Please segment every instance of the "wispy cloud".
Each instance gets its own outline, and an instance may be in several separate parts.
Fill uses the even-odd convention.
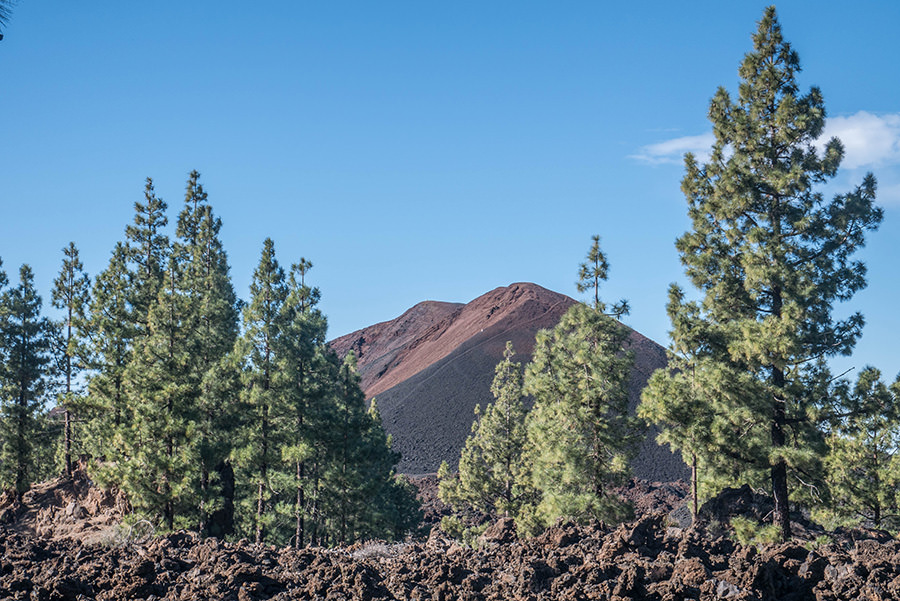
[[[849,169],[881,167],[900,164],[900,113],[877,115],[865,111],[861,111],[849,116],[828,118],[823,135],[818,140],[817,145],[821,150],[832,137],[838,137],[844,145],[845,157],[841,166]],[[629,155],[630,158],[653,165],[680,163],[685,152],[693,152],[700,162],[708,160],[711,147],[715,140],[711,132],[701,135],[680,137],[641,147],[635,154]]]
[[[863,110],[850,116],[828,118],[824,133],[819,139],[818,147],[823,148],[826,142],[833,137],[839,138],[844,145],[845,157],[840,166],[851,169],[866,167],[876,167],[900,163],[900,114],[874,115]]]
[[[685,136],[645,146],[639,149],[637,153],[628,157],[649,164],[662,164],[681,163],[684,153],[691,152],[701,161],[709,160],[710,149],[715,140],[712,133],[695,136]]]

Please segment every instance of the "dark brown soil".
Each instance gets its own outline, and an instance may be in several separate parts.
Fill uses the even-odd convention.
[[[17,502],[14,495],[8,492],[0,495],[0,523],[10,532],[20,533],[46,539],[73,539],[91,544],[100,543],[116,536],[122,519],[128,510],[128,505],[124,496],[113,491],[106,491],[94,486],[84,471],[76,470],[72,477],[62,477],[35,485],[23,495],[22,503]]]

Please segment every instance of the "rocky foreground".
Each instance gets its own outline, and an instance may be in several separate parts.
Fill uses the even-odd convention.
[[[611,529],[598,524],[587,527],[560,524],[534,539],[518,540],[509,520],[497,522],[482,536],[478,549],[466,548],[435,533],[422,543],[385,544],[375,542],[339,550],[313,549],[293,550],[200,538],[188,532],[143,541],[125,540],[89,545],[69,539],[46,540],[0,528],[0,599],[54,600],[191,599],[249,600],[254,599],[408,599],[439,600],[462,599],[508,600],[657,599],[661,600],[710,599],[900,599],[900,543],[885,536],[857,539],[851,535],[811,550],[809,544],[789,543],[762,549],[739,546],[726,535],[713,536],[703,530],[671,527],[661,514]]]
[[[622,527],[557,525],[536,538],[519,539],[510,520],[496,521],[471,549],[447,538],[436,526],[421,541],[396,544],[370,542],[339,549],[312,548],[296,550],[202,538],[185,531],[157,538],[146,521],[127,527],[120,525],[127,508],[121,496],[94,487],[84,472],[35,486],[20,502],[0,494],[0,600],[190,600],[317,599],[523,600],[652,599],[671,601],[693,600],[900,599],[900,543],[881,531],[851,530],[826,535],[808,522],[793,524],[802,541],[762,548],[738,545],[724,526],[734,514],[760,520],[771,511],[771,501],[747,487],[727,490],[701,508],[702,521],[710,527],[681,528],[691,522],[684,506],[686,487],[683,483],[653,483],[636,480],[618,492],[631,500],[640,519]],[[428,525],[437,523],[450,510],[436,498],[437,482],[433,476],[416,480]]]

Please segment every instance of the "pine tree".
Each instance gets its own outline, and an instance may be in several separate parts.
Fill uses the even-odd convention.
[[[72,458],[73,435],[72,430],[72,409],[76,401],[76,388],[74,380],[83,371],[84,343],[81,336],[86,316],[87,307],[90,300],[90,279],[84,271],[74,241],[63,249],[64,257],[59,276],[55,279],[52,294],[52,302],[54,307],[64,312],[64,316],[58,327],[60,334],[60,343],[56,349],[57,359],[64,381],[64,390],[58,401],[64,412],[64,461],[66,474],[72,475]]]
[[[725,486],[759,480],[759,474],[746,474],[745,456],[759,456],[765,452],[765,441],[749,437],[746,432],[731,427],[736,421],[732,411],[744,391],[740,386],[741,378],[725,365],[715,361],[713,350],[706,340],[709,334],[707,322],[700,318],[701,311],[697,303],[684,301],[684,292],[674,284],[670,288],[667,312],[673,324],[666,368],[658,370],[652,375],[643,391],[637,414],[649,423],[658,425],[661,429],[657,442],[669,444],[674,451],[680,451],[686,464],[691,467],[692,515],[697,518],[700,501]],[[727,438],[732,442],[724,452],[714,441]],[[739,456],[730,449],[744,449]]]
[[[362,515],[361,526],[356,536],[357,540],[364,538],[392,539],[398,540],[411,531],[421,522],[422,517],[415,487],[405,478],[394,471],[401,455],[392,449],[392,437],[385,432],[376,399],[372,399],[366,414],[362,436],[363,452],[361,466],[364,475],[362,497],[368,501],[363,503],[359,511]]]
[[[191,474],[193,467],[191,443],[195,427],[195,410],[202,376],[195,371],[196,358],[201,351],[197,338],[191,334],[197,329],[195,312],[190,297],[182,287],[183,268],[174,256],[170,260],[163,284],[148,316],[147,333],[136,341],[133,356],[125,371],[125,385],[136,417],[125,441],[125,456],[118,466],[123,489],[127,492],[132,505],[141,512],[162,519],[169,530],[174,529],[176,517],[185,514],[193,504],[191,496]]]
[[[372,457],[368,456],[373,450],[366,445],[364,433],[371,426],[366,412],[364,395],[359,386],[355,356],[352,351],[344,358],[339,368],[333,389],[333,404],[326,441],[328,451],[321,490],[322,502],[320,506],[327,537],[333,542],[339,544],[354,540],[366,531],[365,522],[373,497],[368,485],[379,484],[368,471],[372,466]]]
[[[900,524],[900,458],[897,452],[900,447],[900,378],[890,388],[883,383],[879,369],[868,367],[862,371],[852,389],[845,385],[835,394],[841,401],[829,440],[830,451],[826,461],[828,478],[832,497],[831,510],[840,516],[854,520],[864,520],[878,528],[887,527],[895,530]]]
[[[593,291],[593,307],[600,312],[606,312],[606,304],[600,301],[599,289],[602,282],[607,280],[609,266],[607,258],[600,248],[600,235],[592,235],[592,245],[586,257],[586,261],[579,266],[579,279],[576,283],[576,287],[579,292]],[[611,308],[611,314],[618,318],[627,315],[630,311],[628,301],[623,299]]]
[[[542,330],[537,334],[532,361],[525,370],[524,390],[536,400],[526,422],[528,444],[525,461],[529,468],[531,483],[541,497],[536,509],[520,516],[520,521],[526,530],[547,525],[560,516],[581,520],[594,518],[617,522],[627,515],[627,506],[609,490],[629,475],[629,464],[639,432],[637,419],[627,413],[628,384],[634,353],[625,349],[629,331],[613,317],[604,313],[606,306],[596,294],[593,308],[580,303],[570,307],[553,330]],[[598,237],[594,237],[587,268],[582,264],[579,289],[598,289],[600,281],[606,278],[606,261],[599,249]],[[622,301],[613,308],[614,315],[627,312],[627,303]]]
[[[2,258],[0,258],[0,402],[5,403],[5,397],[7,393],[7,384],[10,380],[12,375],[12,365],[10,359],[10,342],[7,338],[7,333],[9,317],[9,309],[5,304],[6,287],[8,284],[8,278],[3,268]],[[0,455],[0,470],[4,470],[2,454]]]
[[[475,411],[476,418],[461,454],[458,473],[455,477],[443,477],[439,486],[440,499],[456,507],[471,507],[478,511],[490,514],[495,512],[515,516],[529,490],[523,481],[522,451],[526,440],[525,422],[526,410],[523,402],[522,365],[513,361],[515,353],[511,342],[507,342],[503,360],[497,364],[491,390],[495,400],[482,412],[478,406]],[[449,472],[448,466],[441,469],[445,474]]]
[[[325,445],[317,485],[315,540],[321,544],[340,544],[371,537],[399,538],[419,523],[421,517],[415,495],[408,483],[393,472],[400,455],[391,449],[391,439],[385,432],[374,400],[367,410],[356,370],[355,356],[351,351],[341,363],[332,351],[327,356],[333,370],[330,398],[331,403],[325,416],[325,427],[319,434],[319,444]]]
[[[94,281],[86,324],[88,343],[87,353],[90,370],[88,381],[88,398],[85,409],[88,419],[86,441],[95,459],[117,460],[123,456],[123,439],[132,422],[132,414],[125,388],[125,370],[131,359],[133,341],[137,333],[136,327],[131,320],[130,295],[130,277],[128,269],[128,249],[121,241],[113,251],[107,268],[100,273]]]
[[[361,434],[366,425],[365,398],[359,386],[355,357],[351,350],[345,358],[340,367],[335,384],[334,411],[328,433],[329,455],[323,493],[324,501],[322,509],[326,516],[326,527],[331,535],[331,540],[336,543],[343,543],[354,539],[359,529],[358,522],[362,516],[363,505],[367,500],[363,492],[362,456],[364,452]]]
[[[51,358],[52,324],[41,313],[41,299],[34,287],[33,273],[27,264],[20,268],[20,281],[16,287],[6,290],[0,299],[0,339],[5,349],[5,367],[0,385],[0,411],[2,415],[0,422],[0,486],[13,489],[19,501],[29,487],[36,469],[34,444],[39,430],[39,419],[43,405]]]
[[[291,268],[288,283],[288,294],[283,307],[283,320],[285,331],[282,341],[278,372],[284,388],[289,411],[291,415],[288,442],[282,449],[282,459],[293,466],[294,503],[293,507],[294,525],[293,541],[295,548],[303,547],[308,537],[308,523],[313,518],[310,501],[317,495],[314,485],[323,453],[321,432],[328,426],[328,395],[331,388],[329,365],[325,350],[327,321],[316,306],[320,297],[319,289],[306,285],[306,276],[312,267],[311,262],[303,258]]]
[[[157,301],[157,295],[163,280],[169,252],[169,241],[163,230],[168,222],[165,214],[167,206],[163,200],[156,197],[152,179],[147,177],[144,191],[145,203],[134,203],[135,215],[133,224],[126,227],[126,236],[130,262],[134,264],[131,286],[132,297],[130,303],[133,314],[132,320],[138,325],[139,331],[145,333],[148,328],[149,313],[151,308]]]
[[[203,376],[198,410],[200,414],[198,429],[211,428],[206,433],[195,436],[194,444],[202,443],[198,450],[203,454],[203,465],[212,467],[208,482],[200,482],[199,497],[201,502],[199,529],[201,534],[223,538],[234,533],[236,528],[235,514],[236,486],[235,472],[232,460],[233,451],[239,446],[239,438],[244,419],[241,413],[242,406],[240,402],[242,362],[239,356],[233,351],[209,368]]]
[[[178,260],[182,270],[181,293],[188,298],[192,330],[181,333],[192,338],[191,345],[198,350],[193,358],[189,382],[199,387],[192,393],[195,405],[193,419],[196,429],[195,443],[197,493],[199,497],[199,532],[208,532],[210,514],[216,504],[230,502],[214,491],[216,474],[221,475],[231,447],[230,440],[235,431],[236,390],[226,384],[234,379],[221,380],[223,363],[229,363],[226,357],[233,349],[237,336],[238,313],[237,300],[230,279],[227,258],[219,237],[222,222],[213,213],[197,171],[192,171],[187,182],[184,207],[179,216],[176,229],[177,240],[173,246],[173,256]],[[211,370],[216,371],[218,380],[207,376]],[[218,524],[219,529],[230,530],[229,524]]]
[[[567,311],[553,330],[542,330],[537,335],[532,362],[525,369],[525,391],[534,397],[535,403],[527,419],[528,447],[525,460],[531,472],[531,483],[541,496],[534,518],[539,526],[546,526],[562,516],[578,520],[595,518],[607,521],[620,521],[627,516],[626,505],[609,490],[629,475],[629,463],[637,436],[637,423],[627,412],[627,387],[633,360],[633,352],[623,350],[629,332],[611,317],[582,304],[576,304]]]
[[[8,342],[3,338],[3,334],[8,311],[6,306],[0,302],[0,387],[5,380],[8,374],[7,369],[9,365],[8,347]],[[5,289],[8,284],[8,277],[4,271],[2,258],[0,258],[0,299],[2,299]]]
[[[246,479],[252,480],[255,490],[255,510],[252,514],[253,536],[258,543],[266,539],[268,527],[272,524],[270,492],[281,458],[278,453],[281,443],[278,437],[282,432],[282,420],[285,414],[284,396],[277,386],[277,354],[283,335],[283,306],[288,295],[284,272],[275,258],[274,241],[266,238],[260,261],[254,273],[251,285],[251,298],[243,312],[243,333],[238,345],[238,354],[244,360],[242,401],[246,408],[247,418],[237,455],[239,465]]]
[[[883,214],[874,204],[876,182],[870,173],[856,189],[826,202],[814,187],[834,177],[844,152],[838,139],[829,140],[821,156],[814,147],[826,120],[821,92],[816,88],[800,96],[795,78],[800,66],[796,53],[784,39],[773,7],[767,8],[753,38],[754,50],[745,56],[740,69],[741,84],[735,101],[723,87],[716,92],[708,111],[716,138],[709,163],[700,165],[690,153],[685,159],[686,174],[682,183],[694,227],[676,242],[690,281],[703,293],[702,316],[710,325],[706,343],[714,349],[716,361],[727,366],[722,372],[741,374],[743,392],[730,412],[735,418],[730,430],[744,430],[751,439],[768,435],[767,451],[744,458],[757,469],[768,469],[775,502],[774,520],[786,540],[790,536],[789,505],[789,472],[816,461],[809,444],[818,435],[809,420],[811,399],[806,393],[809,379],[816,377],[806,368],[820,358],[850,352],[861,331],[864,319],[858,313],[839,321],[832,316],[833,302],[846,300],[865,285],[865,267],[851,256],[864,243],[866,231],[877,229]],[[715,440],[715,450],[726,452],[730,439]]]

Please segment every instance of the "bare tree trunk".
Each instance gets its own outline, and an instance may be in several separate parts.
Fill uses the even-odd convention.
[[[782,540],[786,542],[791,538],[791,534],[789,510],[789,498],[787,476],[787,466],[784,459],[779,459],[771,468],[771,476],[773,493],[775,504],[773,521],[779,528]],[[784,430],[786,423],[785,400],[776,396],[773,400],[773,415],[771,433],[772,446],[776,449],[783,447],[787,441]],[[784,385],[784,373],[776,367],[773,371],[773,382],[777,391],[782,393]]]
[[[692,521],[696,523],[699,514],[698,503],[698,463],[696,453],[692,453],[692,467],[691,465],[692,473]]]

